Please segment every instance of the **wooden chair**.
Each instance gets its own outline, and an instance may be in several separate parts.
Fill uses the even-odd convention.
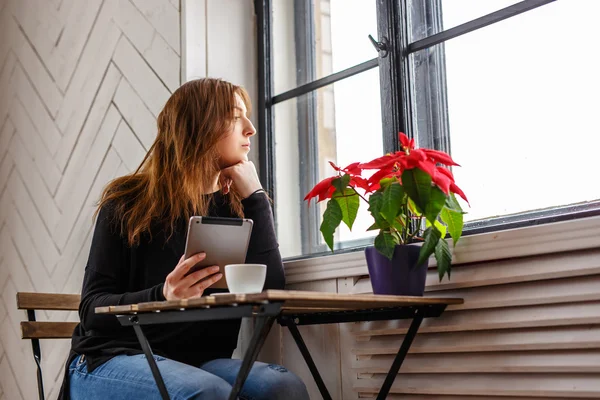
[[[35,310],[54,310],[77,311],[80,303],[80,294],[37,293],[17,292],[17,307],[18,309],[27,311],[28,321],[21,321],[22,339],[31,339],[33,354],[37,367],[37,375],[39,399],[44,400],[43,381],[41,363],[42,358],[39,339],[50,339],[71,338],[77,322],[53,322],[49,321],[43,322],[36,321]]]

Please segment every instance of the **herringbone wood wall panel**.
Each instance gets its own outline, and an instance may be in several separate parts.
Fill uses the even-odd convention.
[[[180,85],[180,0],[0,0],[0,368],[0,400],[37,399],[35,365],[32,358],[30,342],[20,339],[19,323],[26,315],[16,309],[15,298],[16,291],[79,292],[91,239],[94,205],[104,185],[112,178],[135,169],[156,135],[155,119],[167,98]],[[48,398],[56,398],[70,341],[46,341],[42,342],[45,389]],[[39,320],[76,320],[77,315],[61,312],[37,315]]]

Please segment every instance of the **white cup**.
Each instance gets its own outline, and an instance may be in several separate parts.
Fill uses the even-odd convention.
[[[240,294],[255,293],[260,293],[263,289],[266,277],[267,266],[263,264],[230,264],[225,266],[225,276],[230,293]]]

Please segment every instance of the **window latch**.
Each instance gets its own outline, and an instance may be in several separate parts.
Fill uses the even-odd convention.
[[[385,58],[388,54],[388,40],[384,37],[383,36],[382,41],[377,41],[377,40],[373,38],[373,36],[369,34],[368,36],[371,42],[379,54],[380,58]]]

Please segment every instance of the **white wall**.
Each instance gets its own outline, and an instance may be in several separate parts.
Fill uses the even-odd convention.
[[[19,322],[25,316],[16,310],[15,295],[16,291],[79,292],[91,238],[93,205],[105,184],[114,177],[125,174],[136,168],[156,135],[156,116],[169,96],[183,81],[202,76],[220,77],[246,87],[255,105],[257,101],[255,20],[252,0],[183,0],[182,8],[189,11],[188,23],[180,24],[180,0],[0,0],[0,289],[0,400],[36,399],[35,371],[29,342],[20,340]],[[62,367],[70,342],[64,341],[42,341],[47,396],[54,398],[59,387]],[[76,314],[53,313],[37,317],[77,320]],[[256,139],[250,157],[257,162],[258,147]]]
[[[0,379],[0,400],[37,399],[36,374],[29,340],[21,340],[19,323],[26,315],[16,310],[15,295],[17,291],[57,292],[76,293],[80,291],[91,239],[94,205],[103,186],[112,178],[128,173],[137,167],[156,135],[156,116],[170,95],[180,84],[180,17],[178,0],[0,0]],[[43,368],[47,398],[55,398],[61,382],[63,364],[70,346],[70,340],[48,341],[42,342]],[[77,320],[76,313],[38,313],[38,319]]]
[[[258,101],[257,85],[256,24],[253,0],[182,0],[182,12],[185,17],[182,21],[183,44],[184,52],[182,64],[182,76],[185,82],[196,78],[207,77],[220,78],[242,86],[247,90],[255,108]],[[249,158],[258,165],[258,143],[260,136],[260,132],[254,138]],[[250,120],[257,126],[257,115],[254,111]]]

